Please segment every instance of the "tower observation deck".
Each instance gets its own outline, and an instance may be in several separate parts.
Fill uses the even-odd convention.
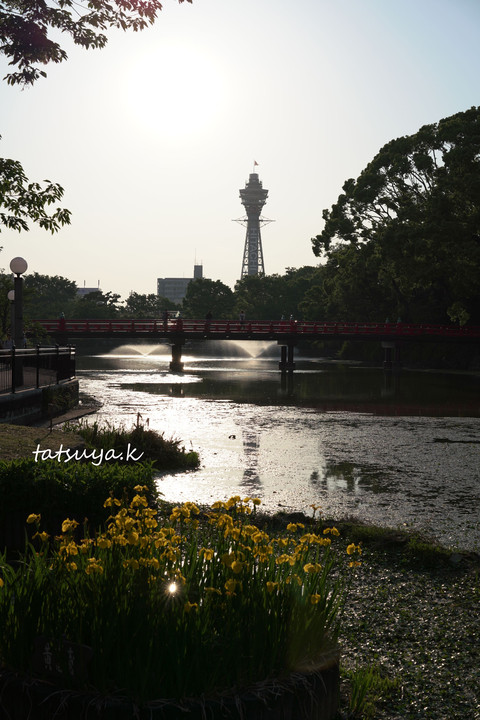
[[[236,221],[246,226],[246,234],[242,266],[241,277],[249,275],[257,275],[265,273],[260,227],[263,225],[272,221],[260,216],[268,195],[268,190],[263,189],[262,183],[259,179],[258,174],[254,172],[249,175],[249,179],[244,188],[239,191],[241,200],[246,212],[246,217],[242,218]]]

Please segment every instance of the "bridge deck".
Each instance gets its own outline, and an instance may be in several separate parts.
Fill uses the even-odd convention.
[[[325,322],[303,321],[294,322],[284,321],[251,321],[243,323],[236,321],[212,321],[183,319],[155,320],[93,320],[42,320],[37,322],[51,335],[71,338],[112,337],[164,338],[169,341],[180,342],[184,339],[204,339],[271,340],[289,344],[301,337],[320,340],[337,339],[394,341],[399,340],[424,340],[480,341],[480,326],[464,326],[425,324],[388,323]]]

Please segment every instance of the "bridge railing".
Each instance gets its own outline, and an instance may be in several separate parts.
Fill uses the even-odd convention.
[[[68,346],[42,346],[38,345],[34,348],[24,348],[18,349],[14,347],[0,350],[0,393],[14,393],[19,390],[37,388],[55,384],[61,381],[74,378],[76,373],[75,348]]]
[[[172,319],[166,320],[137,319],[131,320],[45,320],[38,321],[48,334],[79,333],[92,336],[98,333],[106,333],[130,335],[137,333],[150,333],[160,335],[181,332],[200,335],[231,334],[271,335],[276,338],[280,336],[293,334],[319,336],[361,336],[402,337],[406,338],[432,336],[448,338],[480,338],[480,327],[430,324],[357,322],[309,321],[240,321],[234,320]]]

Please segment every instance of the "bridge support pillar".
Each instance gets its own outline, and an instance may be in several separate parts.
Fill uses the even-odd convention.
[[[294,371],[286,372],[282,371],[280,378],[280,387],[282,394],[291,395],[293,394],[294,386]]]
[[[295,371],[294,352],[295,343],[291,342],[286,345],[280,345],[281,355],[281,359],[279,364],[279,368],[282,373],[291,372]]]
[[[384,369],[388,370],[396,367],[400,367],[400,348],[397,342],[391,341],[384,341],[381,343],[384,350]]]
[[[184,364],[181,359],[182,357],[182,343],[176,343],[172,345],[172,359],[170,363],[170,370],[173,372],[182,372],[183,370]]]

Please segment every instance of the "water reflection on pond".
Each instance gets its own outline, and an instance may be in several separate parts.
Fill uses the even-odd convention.
[[[281,382],[277,354],[257,357],[186,355],[184,374],[169,373],[170,349],[159,347],[148,354],[122,348],[106,353],[79,357],[81,389],[105,402],[95,419],[132,424],[139,412],[149,425],[199,451],[203,467],[195,473],[168,474],[159,479],[159,487],[167,499],[209,502],[235,494],[260,496],[267,511],[282,509],[308,511],[311,504],[321,505],[325,513],[334,517],[353,516],[388,526],[414,525],[447,544],[480,548],[480,385],[478,377],[408,371],[386,374],[381,370],[307,360],[298,361],[293,380]]]

